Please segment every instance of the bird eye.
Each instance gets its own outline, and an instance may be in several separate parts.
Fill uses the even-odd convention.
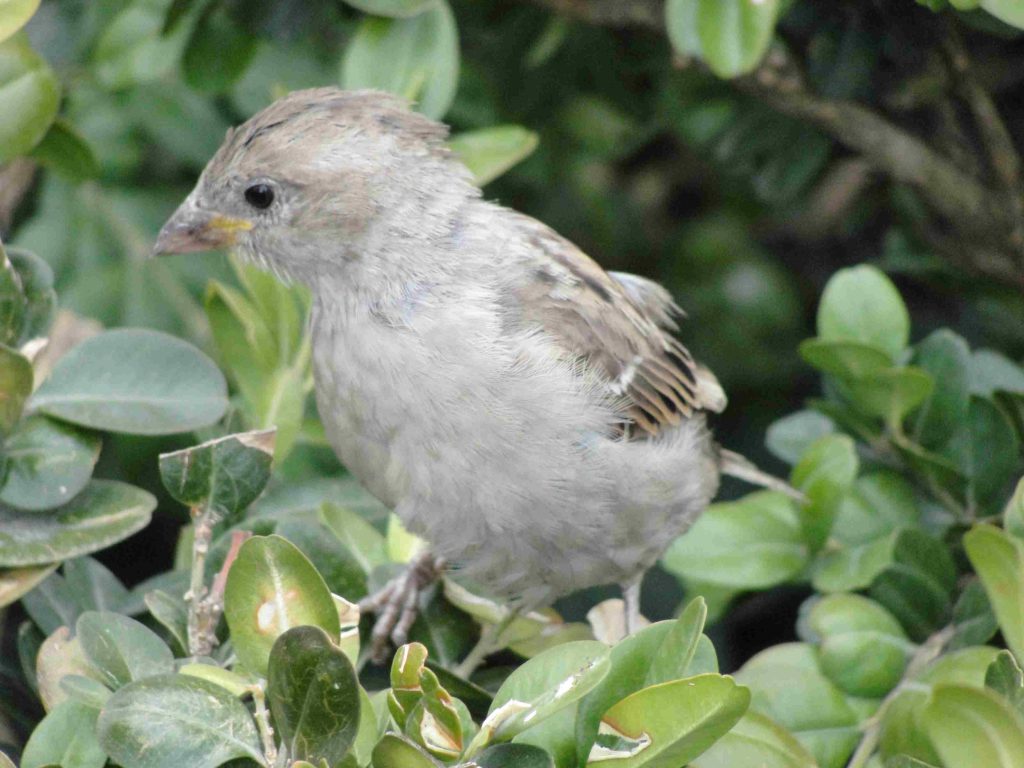
[[[259,209],[266,209],[273,203],[274,197],[274,193],[271,187],[266,184],[254,184],[246,189],[244,195],[247,202],[252,206]]]

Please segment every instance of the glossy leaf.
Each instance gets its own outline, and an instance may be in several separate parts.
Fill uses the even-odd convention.
[[[350,552],[367,576],[376,568],[389,562],[383,535],[355,511],[335,503],[325,502],[319,508],[319,518]]]
[[[814,648],[805,644],[790,643],[775,646],[759,653],[746,663],[736,675],[737,682],[750,688],[752,695],[751,710],[763,714],[790,731],[813,756],[822,768],[843,768],[860,738],[860,718],[840,690],[821,673]],[[800,696],[793,696],[792,691],[800,691]]]
[[[10,604],[14,602],[33,589],[57,568],[57,563],[40,566],[0,570],[0,608]]]
[[[481,129],[456,135],[449,142],[450,148],[472,173],[477,185],[483,186],[502,175],[514,166],[533,153],[539,142],[537,134],[519,125],[504,125]]]
[[[731,78],[748,72],[757,66],[770,44],[780,4],[774,0],[762,2],[751,0],[670,0],[666,8],[666,21],[673,44],[681,54],[699,54],[708,64],[714,73],[721,77]]]
[[[707,610],[703,599],[697,598],[688,605],[677,620],[659,622],[640,630],[612,647],[609,657],[610,666],[608,673],[598,686],[580,702],[575,725],[577,754],[587,755],[597,736],[601,717],[617,702],[645,687],[700,674],[718,671],[714,649],[707,637],[701,634]]]
[[[827,416],[811,410],[802,410],[781,418],[771,424],[766,433],[765,442],[767,449],[778,458],[792,465],[796,464],[808,447],[820,438],[835,432],[835,425]]]
[[[216,422],[227,408],[226,384],[219,370],[203,353],[188,343],[162,333],[139,329],[121,329],[105,332],[86,340],[60,359],[49,377],[32,396],[31,408],[79,425],[110,431],[149,435],[189,431]]]
[[[673,542],[661,560],[665,568],[676,575],[733,587],[754,589],[768,587],[791,578],[802,570],[808,559],[808,551],[802,535],[799,517],[793,502],[779,492],[757,492],[735,502],[714,504],[702,515],[688,532]]]
[[[1006,413],[992,400],[972,396],[966,420],[953,438],[948,450],[958,467],[969,480],[970,494],[976,503],[986,506],[1002,502],[1006,488],[1020,468],[1020,445],[1012,423]]]
[[[77,182],[96,177],[100,171],[98,161],[92,149],[85,139],[65,120],[58,118],[52,124],[40,143],[36,145],[32,152],[32,157],[43,165],[53,170],[72,181]]]
[[[142,490],[120,482],[92,480],[70,503],[44,514],[18,511],[0,504],[0,566],[9,567],[45,564],[78,556],[102,549],[129,536],[148,524],[156,502],[152,495]]]
[[[817,768],[817,764],[812,756],[793,735],[766,716],[748,710],[732,730],[720,739],[706,752],[690,763],[691,768],[737,768],[741,766],[757,766],[761,768]]]
[[[142,768],[214,768],[233,758],[249,758],[261,765],[265,765],[255,723],[245,705],[223,688],[213,683],[186,675],[163,675],[133,682],[117,691],[107,702],[100,714],[97,730],[100,742],[113,760],[121,765]]]
[[[598,765],[612,757],[621,768],[671,768],[688,763],[705,751],[735,725],[746,711],[750,701],[750,692],[736,685],[732,678],[713,674],[706,674],[644,688],[617,703],[602,717],[598,740],[591,750],[587,765]]]
[[[975,768],[982,765],[994,768],[1011,768],[1024,764],[1024,719],[1003,700],[990,691],[955,685],[937,685],[931,700],[924,710],[922,722],[946,768]]]
[[[816,338],[803,341],[798,349],[802,358],[819,371],[844,379],[861,379],[889,368],[893,364],[890,358],[883,350],[865,343],[845,340],[833,340]]]
[[[0,101],[4,106],[0,119],[0,164],[20,155],[26,154],[41,141],[56,116],[60,100],[60,83],[45,61],[33,50],[24,34],[19,34],[0,43]],[[0,4],[0,12],[8,3]]]
[[[550,755],[542,749],[531,745],[523,744],[499,744],[490,747],[474,758],[473,762],[480,768],[554,768],[554,764]]]
[[[25,303],[17,341],[22,344],[46,334],[52,322],[56,306],[56,294],[53,288],[54,282],[53,272],[48,263],[32,252],[12,247],[7,250],[8,257],[21,282],[21,288]]]
[[[21,759],[21,768],[40,768],[57,765],[78,768],[101,768],[106,764],[107,755],[97,740],[96,731],[98,710],[70,700],[62,703],[47,715],[32,733]]]
[[[819,306],[817,318],[818,333],[821,339],[858,342],[881,349],[895,361],[908,343],[910,328],[909,314],[897,289],[883,273],[873,266],[863,265],[841,270],[830,279],[823,293]]]
[[[988,525],[980,525],[965,534],[963,541],[966,552],[984,586],[1008,646],[1019,659],[1024,653],[1024,544],[996,527]]]
[[[208,508],[219,515],[230,519],[239,515],[258,497],[268,483],[274,448],[274,429],[229,435],[195,446],[170,453],[161,454],[159,461],[161,478],[166,489],[179,502],[193,508]]]
[[[446,0],[436,0],[431,9],[412,17],[399,19],[368,17],[363,20],[355,36],[347,46],[341,69],[341,84],[346,89],[375,88],[391,92],[415,103],[421,112],[437,120],[443,116],[453,100],[458,81],[459,63],[458,36],[454,18]]]
[[[420,747],[405,737],[392,733],[386,733],[376,745],[372,754],[372,765],[376,768],[440,768],[443,764],[433,758]]]
[[[966,419],[970,400],[970,377],[971,355],[968,345],[962,338],[948,330],[943,329],[933,333],[917,345],[912,363],[931,375],[936,387],[915,416],[914,439],[922,445],[929,447],[940,447],[956,432],[962,422]]]
[[[44,510],[59,506],[69,501],[87,485],[100,452],[101,441],[98,436],[44,416],[32,416],[22,422],[4,443],[3,450],[6,461],[6,472],[0,485],[0,502],[25,510]]]
[[[229,573],[225,593],[225,615],[239,660],[251,671],[262,675],[266,670],[272,647],[279,636],[290,628],[305,625],[320,627],[331,637],[339,637],[340,626],[336,609],[329,590],[323,579],[309,561],[293,544],[278,536],[255,536],[244,542]]]
[[[168,631],[180,650],[185,654],[189,650],[187,628],[188,608],[184,600],[179,596],[157,589],[146,593],[144,599],[145,605],[156,621]]]
[[[40,0],[0,0],[0,42],[10,37],[16,32],[31,18],[38,8]]]
[[[853,441],[845,435],[828,435],[821,438],[809,447],[791,473],[791,483],[808,497],[808,503],[798,509],[802,520],[803,538],[813,548],[818,548],[824,543],[830,532],[840,503],[853,484],[859,468],[859,462]]]
[[[987,669],[985,676],[985,686],[1001,695],[1020,715],[1024,716],[1024,673],[1014,657],[1009,651],[1003,650],[997,656]]]
[[[86,657],[93,666],[102,673],[105,682],[112,688],[118,688],[132,681],[173,672],[174,664],[173,653],[158,636],[142,624],[122,615],[110,612],[98,612],[88,611],[79,617],[76,624],[76,636]]]
[[[332,766],[343,759],[355,740],[360,720],[360,689],[353,667],[347,656],[336,646],[323,630],[316,627],[305,626],[290,629],[278,637],[270,653],[267,696],[274,722],[291,758],[307,760],[314,763],[324,760]]]

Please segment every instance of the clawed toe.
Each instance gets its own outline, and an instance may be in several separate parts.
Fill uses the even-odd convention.
[[[375,663],[385,662],[389,639],[398,648],[408,641],[409,633],[417,617],[419,597],[423,590],[439,577],[444,568],[444,561],[431,555],[425,554],[412,561],[406,571],[390,581],[379,591],[359,602],[361,612],[375,612],[377,616],[371,633],[370,654]]]

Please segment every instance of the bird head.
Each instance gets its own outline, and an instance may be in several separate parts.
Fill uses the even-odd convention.
[[[321,88],[294,92],[280,99],[237,128],[229,130],[222,145],[202,173],[194,189],[162,228],[153,252],[160,254],[234,248],[247,258],[285,277],[303,276],[358,257],[384,225],[389,233],[433,220],[448,200],[476,193],[467,170],[446,149],[447,127],[410,110],[404,101],[383,92]]]

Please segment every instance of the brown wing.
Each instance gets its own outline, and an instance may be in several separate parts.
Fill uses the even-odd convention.
[[[641,277],[616,273],[609,274],[575,246],[541,223],[524,216],[521,225],[531,254],[526,277],[516,291],[527,324],[540,326],[564,347],[567,355],[584,361],[606,377],[610,397],[625,400],[627,417],[644,433],[652,436],[701,410],[721,411],[725,404],[724,394],[711,372],[695,362],[686,348],[670,333],[680,312],[665,289]]]

